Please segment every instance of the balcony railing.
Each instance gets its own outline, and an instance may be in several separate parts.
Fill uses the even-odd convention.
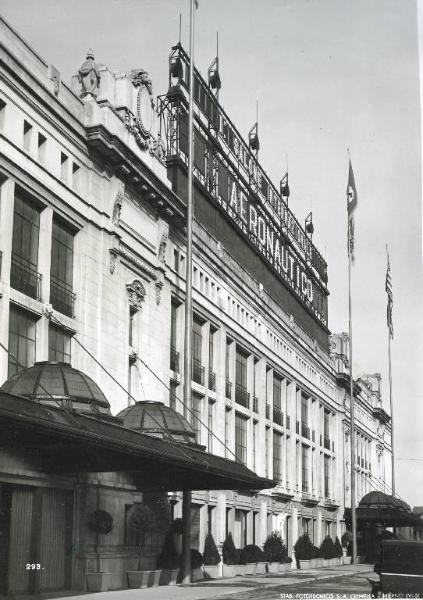
[[[50,283],[50,301],[53,307],[58,311],[64,314],[73,318],[74,316],[74,305],[76,296],[73,291],[57,281],[51,280]]]
[[[212,391],[216,391],[216,373],[211,369],[209,369],[208,376],[208,389]]]
[[[193,358],[192,361],[192,380],[197,383],[201,385],[204,385],[204,372],[205,370],[203,365],[202,365],[200,360]]]
[[[301,425],[301,431],[302,437],[307,438],[305,439],[310,439],[310,429],[308,425],[306,423],[302,422]]]
[[[179,361],[180,357],[179,353],[174,346],[170,346],[170,369],[178,374],[180,371]]]
[[[270,417],[270,405],[268,404],[266,404],[266,419],[269,419]]]
[[[258,407],[259,401],[257,396],[253,396],[253,411],[256,413],[258,413]]]
[[[281,426],[283,426],[283,414],[279,407],[274,405],[273,408],[273,422]]]
[[[291,425],[290,420],[290,415],[286,415],[286,429],[290,429],[291,428],[290,425]]]
[[[232,395],[232,382],[227,378],[226,377],[225,386],[225,394],[226,398],[231,399]]]
[[[326,435],[324,435],[324,444],[323,444],[325,449],[329,450],[331,449],[330,438]]]
[[[245,387],[240,384],[236,384],[235,389],[235,402],[246,408],[249,408],[250,395],[247,391]]]
[[[11,262],[10,285],[15,289],[39,301],[40,299],[41,274],[31,267],[29,263],[19,258],[12,256]]]

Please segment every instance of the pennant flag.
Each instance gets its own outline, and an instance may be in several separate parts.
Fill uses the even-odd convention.
[[[354,255],[355,242],[354,219],[354,213],[357,207],[358,200],[357,195],[353,170],[352,168],[351,161],[349,161],[349,172],[347,190],[347,200],[348,222],[348,252],[352,262],[354,263],[355,256]]]
[[[288,172],[286,172],[282,179],[280,183],[280,192],[282,197],[289,198],[290,194],[290,191],[288,183]]]
[[[387,295],[387,325],[389,330],[389,334],[392,340],[394,336],[393,331],[392,308],[393,310],[393,296],[391,278],[390,262],[389,257],[389,253],[387,249],[387,267],[385,283],[385,288]]]

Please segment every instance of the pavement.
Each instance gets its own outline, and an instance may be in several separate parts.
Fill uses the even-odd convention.
[[[230,600],[230,595],[245,592],[275,588],[281,586],[292,586],[342,577],[349,577],[360,574],[373,573],[373,565],[365,564],[359,564],[304,570],[294,570],[288,573],[238,576],[231,578],[222,578],[172,586],[162,586],[143,589],[124,589],[93,593],[82,593],[74,595],[41,595],[42,599],[47,598],[52,599],[66,596],[66,600],[208,600],[227,595]]]

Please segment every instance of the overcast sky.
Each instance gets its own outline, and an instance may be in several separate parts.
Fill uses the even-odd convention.
[[[421,156],[418,42],[416,4],[415,0],[246,0],[200,0],[196,18],[196,65],[204,76],[215,55],[216,30],[219,34],[222,87],[220,101],[241,132],[246,136],[255,119],[255,104],[259,100],[260,162],[276,185],[285,171],[285,157],[288,153],[292,209],[301,221],[313,209],[316,245],[327,258],[329,271],[329,324],[332,331],[348,331],[346,228],[347,149],[350,147],[358,194],[356,261],[353,284],[354,354],[354,374],[380,372],[383,377],[384,405],[389,412],[385,279],[386,265],[385,244],[389,243],[393,284],[395,338],[392,345],[397,463],[397,492],[411,504],[423,505],[423,388],[419,384],[422,368]],[[189,0],[2,0],[2,14],[48,62],[54,63],[68,83],[84,59],[87,48],[92,47],[97,60],[115,71],[143,67],[151,73],[155,94],[166,93],[169,48],[178,41],[179,16],[182,12],[182,42],[188,50]]]

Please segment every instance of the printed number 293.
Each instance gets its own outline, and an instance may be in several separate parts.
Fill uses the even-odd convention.
[[[31,563],[33,564],[27,563],[25,569],[28,570],[39,570],[41,569],[41,565],[38,563]]]

